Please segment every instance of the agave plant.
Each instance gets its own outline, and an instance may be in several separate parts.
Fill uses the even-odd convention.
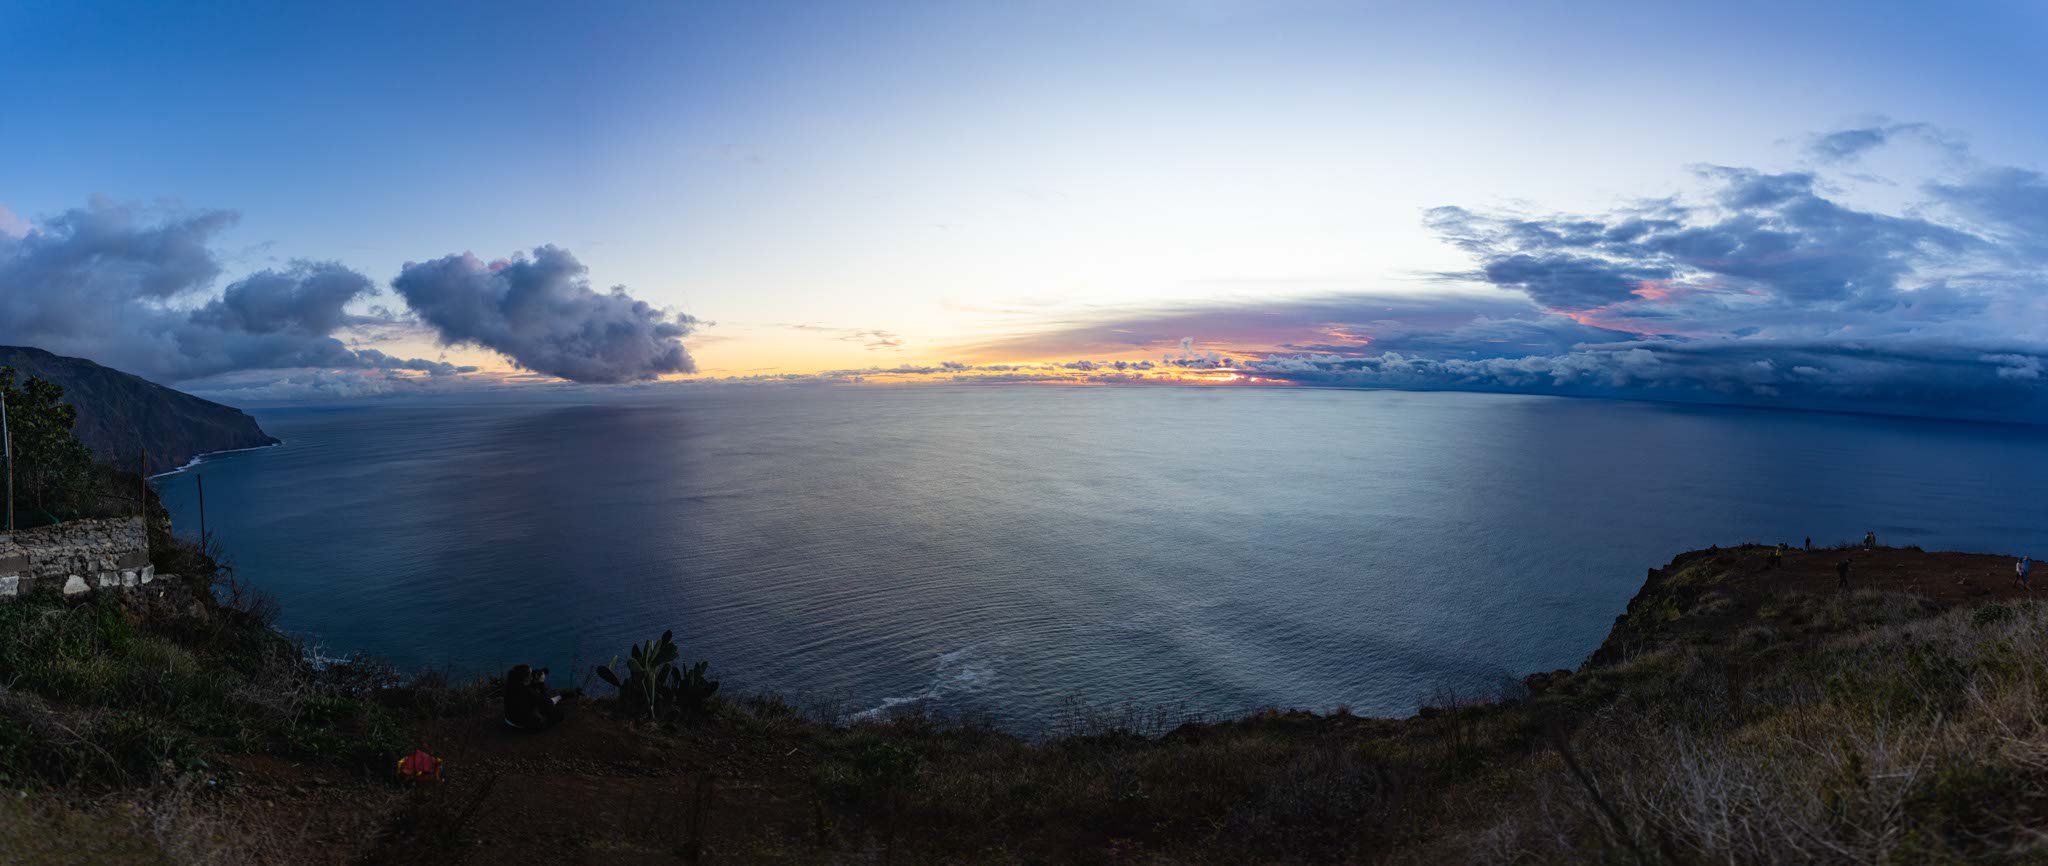
[[[701,661],[686,670],[674,664],[681,653],[670,630],[663,633],[659,638],[632,646],[624,667],[626,674],[622,679],[616,671],[620,661],[615,657],[609,665],[600,666],[595,670],[599,678],[618,689],[624,706],[634,714],[645,713],[651,718],[659,718],[664,709],[678,709],[685,718],[695,718],[700,712],[705,701],[718,689],[719,683],[704,676],[709,663]]]

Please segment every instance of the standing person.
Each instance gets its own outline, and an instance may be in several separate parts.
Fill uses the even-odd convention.
[[[1836,569],[1838,576],[1838,590],[1846,590],[1848,586],[1850,571],[1850,562],[1847,560],[1841,560],[1836,563]]]
[[[1876,539],[1874,531],[1867,531],[1863,544],[1866,550],[1872,550],[1876,545]]]
[[[1785,548],[1784,544],[1780,543],[1774,547],[1771,554],[1770,563],[1770,568],[1779,568],[1782,564],[1782,560]]]
[[[2017,577],[2023,588],[2031,589],[2029,580],[2031,567],[2031,561],[2029,557],[2024,556],[2015,563],[2015,569]]]
[[[1812,540],[1810,536],[1804,538],[1804,551],[1811,552],[1813,548],[1812,544]]]

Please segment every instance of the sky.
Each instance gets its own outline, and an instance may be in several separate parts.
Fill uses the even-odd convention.
[[[2048,114],[2035,109],[2048,74],[2048,4],[1325,3],[1204,0],[1062,3],[135,4],[0,2],[0,339],[83,356],[228,402],[338,398],[550,383],[963,381],[1441,388],[1655,398],[2048,421]]]

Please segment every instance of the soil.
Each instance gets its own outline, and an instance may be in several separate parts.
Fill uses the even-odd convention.
[[[799,737],[722,723],[665,731],[616,717],[607,708],[576,707],[560,726],[537,734],[510,730],[492,713],[426,723],[420,734],[421,748],[444,760],[442,781],[418,785],[400,807],[384,840],[364,863],[462,863],[649,864],[750,861],[759,855],[787,861],[789,848],[801,849],[814,839],[811,760]]]

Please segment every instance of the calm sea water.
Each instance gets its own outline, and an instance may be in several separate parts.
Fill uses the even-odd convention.
[[[923,699],[1036,730],[1069,698],[1226,712],[1267,705],[1401,714],[1438,687],[1482,688],[1510,674],[1577,665],[1598,643],[1650,568],[1689,548],[1749,541],[1848,540],[1874,529],[1884,542],[1970,550],[2048,552],[2048,501],[2032,489],[2048,472],[2041,428],[1496,395],[1195,388],[879,387],[787,389],[685,388],[599,397],[283,409],[255,413],[284,447],[221,455],[158,482],[182,530],[197,530],[194,479],[204,474],[208,528],[229,548],[240,575],[284,603],[283,626],[335,654],[366,650],[401,663],[482,671],[525,660],[565,668],[602,662],[666,628],[733,687],[842,698],[858,710]]]

